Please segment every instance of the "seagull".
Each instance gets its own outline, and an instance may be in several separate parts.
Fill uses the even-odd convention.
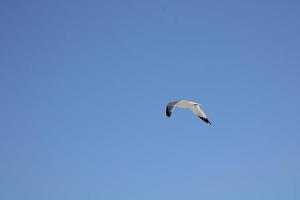
[[[204,112],[201,108],[199,104],[195,102],[184,100],[175,100],[177,101],[172,101],[167,104],[166,111],[166,116],[169,117],[170,117],[172,113],[175,108],[176,107],[183,108],[187,108],[191,110],[194,113],[201,119],[205,122],[211,125],[210,120],[209,122],[208,118]]]

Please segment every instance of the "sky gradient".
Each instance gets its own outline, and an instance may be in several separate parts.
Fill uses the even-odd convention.
[[[0,200],[84,200],[88,199],[119,200],[165,200],[198,199],[217,200],[300,200],[300,66],[300,3],[296,1],[158,1],[106,1],[1,1],[0,6],[0,123]],[[165,107],[168,101],[186,99],[200,102],[213,126],[205,124],[188,110],[176,109],[170,119],[165,116]]]

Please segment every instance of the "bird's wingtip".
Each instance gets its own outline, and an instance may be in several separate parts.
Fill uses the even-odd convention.
[[[167,106],[166,109],[166,116],[169,117],[171,116],[171,112],[169,110]]]
[[[199,117],[200,118],[205,122],[211,125],[211,122],[207,119],[209,118]]]
[[[207,118],[207,122],[205,123],[209,123],[207,124],[211,125],[211,123]]]

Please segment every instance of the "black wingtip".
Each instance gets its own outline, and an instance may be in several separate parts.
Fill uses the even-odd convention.
[[[199,117],[200,118],[205,122],[211,125],[211,122],[207,119],[209,118]]]
[[[169,117],[171,116],[171,112],[169,110],[167,106],[166,109],[166,116]]]

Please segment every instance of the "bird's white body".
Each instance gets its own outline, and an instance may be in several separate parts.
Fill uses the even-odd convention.
[[[184,100],[180,101],[176,104],[177,107],[182,108],[187,108],[191,109],[193,106],[198,105],[198,103]]]

